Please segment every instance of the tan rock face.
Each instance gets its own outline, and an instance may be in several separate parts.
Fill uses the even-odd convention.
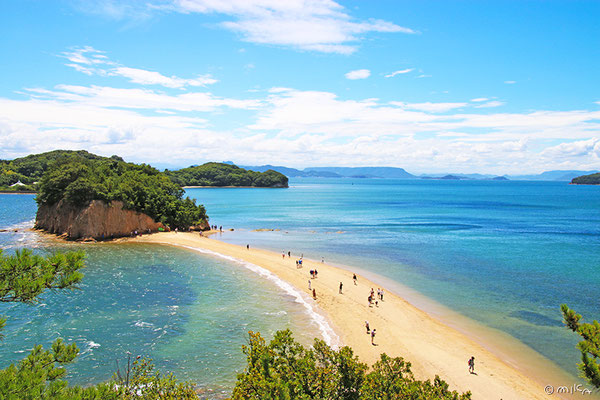
[[[135,230],[140,233],[155,232],[160,228],[164,228],[163,224],[155,221],[147,215],[135,211],[123,209],[123,202],[115,201],[109,204],[98,200],[94,200],[84,207],[76,207],[62,201],[51,206],[45,205],[39,205],[37,213],[35,227],[54,234],[63,235],[72,240],[88,238],[100,239],[108,239],[117,237],[130,236]]]

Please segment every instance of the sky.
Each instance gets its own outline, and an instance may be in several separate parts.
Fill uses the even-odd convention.
[[[84,149],[100,155],[119,155],[129,161],[171,168],[200,164],[209,161],[232,161],[240,165],[281,165],[299,168],[314,166],[395,166],[413,173],[474,172],[503,175],[541,172],[548,170],[600,170],[600,1],[500,0],[353,0],[4,0],[0,11],[0,158],[7,159],[57,149]]]

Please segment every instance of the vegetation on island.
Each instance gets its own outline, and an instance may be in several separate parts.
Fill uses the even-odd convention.
[[[600,323],[595,320],[590,323],[581,323],[582,316],[569,308],[566,304],[561,304],[561,310],[565,325],[574,332],[580,335],[583,339],[576,345],[581,354],[581,358],[582,362],[577,365],[583,378],[596,388],[600,388]]]
[[[600,185],[600,173],[595,173],[593,174],[580,176],[573,179],[572,179],[571,183],[573,184],[592,185]]]
[[[84,158],[74,155],[66,155],[51,162],[39,183],[37,201],[41,205],[52,205],[62,200],[75,206],[81,207],[93,200],[100,200],[108,203],[112,201],[122,201],[125,208],[143,213],[172,228],[186,229],[208,219],[203,205],[196,205],[194,199],[183,198],[184,190],[169,179],[165,174],[146,164],[139,165],[110,158],[92,159]]]
[[[165,170],[165,173],[172,181],[181,186],[219,186],[217,187],[230,186],[265,187],[276,187],[281,188],[288,187],[288,178],[282,174],[273,170],[268,170],[264,172],[258,172],[241,168],[234,165],[222,163],[209,162],[199,166],[194,166],[174,171]]]
[[[0,160],[0,190],[20,192],[27,191],[36,191],[38,183],[50,165],[58,159],[65,156],[74,155],[80,158],[95,160],[106,158],[82,150],[78,151],[58,150],[43,153],[30,155],[12,160]],[[117,156],[113,156],[109,159],[123,161],[123,159]]]

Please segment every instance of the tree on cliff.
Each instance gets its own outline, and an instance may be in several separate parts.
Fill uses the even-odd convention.
[[[139,358],[134,362],[126,377],[118,377],[110,382],[84,388],[77,386],[69,386],[67,381],[63,379],[66,374],[65,365],[73,361],[80,351],[75,344],[66,344],[59,337],[52,345],[50,350],[44,350],[41,345],[35,346],[28,356],[16,365],[12,364],[5,369],[0,370],[0,399],[12,400],[35,399],[78,399],[95,400],[128,399],[192,399],[197,398],[191,383],[179,382],[171,374],[167,375],[156,372],[150,360]],[[35,256],[30,250],[17,251],[13,256],[4,256],[0,249],[0,302],[19,302],[29,304],[35,304],[42,293],[47,290],[75,289],[84,276],[80,271],[84,266],[84,256],[82,252],[57,253],[48,257]],[[5,326],[6,318],[0,320],[0,330]]]
[[[434,382],[416,380],[410,369],[411,365],[400,358],[391,358],[384,353],[368,374],[366,364],[360,362],[348,346],[335,351],[321,340],[316,339],[312,348],[308,349],[295,341],[289,330],[277,332],[269,345],[258,333],[250,332],[248,345],[243,347],[243,351],[246,355],[248,364],[244,372],[239,374],[232,398],[236,400],[247,399],[333,399],[356,400],[429,399],[463,400],[470,399],[470,392],[460,394],[455,391],[449,391],[446,383],[436,376]]]
[[[565,325],[570,329],[580,335],[584,339],[577,344],[577,348],[581,351],[582,361],[578,366],[582,377],[586,379],[591,384],[600,389],[600,323],[595,320],[590,323],[581,323],[582,316],[569,308],[566,304],[561,304],[561,310]]]
[[[39,186],[39,191],[36,200],[40,205],[52,205],[64,201],[78,207],[83,207],[93,200],[99,200],[109,203],[113,201],[123,201],[125,208],[143,213],[164,224],[182,229],[195,225],[207,220],[206,211],[202,205],[196,205],[194,200],[182,198],[185,192],[165,175],[149,165],[138,165],[114,159],[86,159],[75,156],[66,156],[58,159],[52,163],[42,177]]]

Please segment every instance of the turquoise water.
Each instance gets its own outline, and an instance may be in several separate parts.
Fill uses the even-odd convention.
[[[358,267],[405,285],[485,325],[502,330],[525,343],[575,375],[577,337],[562,327],[559,306],[563,301],[589,319],[600,319],[600,187],[578,186],[549,182],[344,180],[292,180],[290,189],[190,189],[186,192],[206,206],[212,223],[236,230],[220,235],[221,240],[273,249]],[[59,335],[76,341],[84,353],[71,369],[74,381],[85,383],[104,379],[113,373],[115,359],[123,360],[125,351],[152,355],[159,365],[201,383],[216,393],[229,390],[235,378],[231,371],[243,367],[244,359],[239,349],[249,328],[269,333],[287,326],[304,333],[303,341],[319,332],[301,306],[290,296],[256,274],[229,261],[158,245],[85,245],[89,258],[83,290],[67,294],[48,294],[40,307],[13,305],[0,311],[9,317],[5,340],[0,346],[1,363],[18,360],[32,343],[49,343]],[[30,225],[36,211],[32,196],[0,196],[0,227]],[[49,245],[30,232],[0,232],[0,246],[10,251],[21,245],[38,246],[37,251],[46,251]],[[258,233],[254,229],[276,229]]]
[[[589,320],[600,317],[600,187],[571,185],[559,182],[432,181],[297,179],[288,190],[250,189],[188,189],[188,194],[204,203],[210,212],[212,223],[237,230],[223,234],[221,239],[240,244],[249,243],[279,251],[290,248],[306,256],[359,267],[408,286],[446,306],[488,326],[499,329],[522,341],[573,374],[579,357],[575,347],[578,338],[562,326],[559,305],[565,302]],[[281,229],[273,232],[252,232],[257,228]]]
[[[0,232],[0,244],[7,253],[19,247],[33,247],[40,253],[84,247],[87,257],[85,276],[79,290],[44,294],[40,305],[9,304],[0,305],[0,313],[8,317],[4,340],[0,344],[0,366],[22,359],[36,343],[48,346],[57,336],[75,342],[82,351],[76,362],[68,367],[70,381],[84,385],[109,379],[116,370],[116,361],[123,367],[127,354],[151,356],[161,370],[176,372],[177,378],[197,381],[212,399],[227,395],[246,362],[241,350],[249,330],[258,331],[268,338],[278,329],[292,328],[302,342],[308,343],[319,331],[303,308],[294,298],[250,270],[232,262],[186,250],[159,245],[123,244],[80,245],[76,244],[52,245],[34,233],[23,231],[23,226],[30,224],[35,207],[32,197],[0,195],[1,217],[0,228],[10,227],[10,232]],[[20,232],[11,232],[16,227]]]

